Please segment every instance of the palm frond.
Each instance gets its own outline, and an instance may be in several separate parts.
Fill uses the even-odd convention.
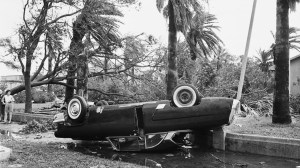
[[[89,0],[88,2],[87,0],[84,9],[79,17],[82,19],[77,19],[83,23],[85,31],[90,34],[90,36],[94,38],[100,46],[107,47],[107,45],[114,44],[119,44],[120,39],[120,35],[118,30],[121,23],[116,17],[123,16],[123,15],[120,10],[116,8],[116,6],[112,3],[111,3],[106,0]]]
[[[201,17],[197,15],[194,16],[192,22],[194,23],[188,33],[189,35],[187,40],[191,48],[191,53],[197,51],[193,48],[197,47],[201,50],[204,57],[208,57],[212,52],[216,54],[220,46],[223,42],[222,41],[214,31],[215,30],[219,30],[219,26],[216,26],[216,18],[214,15],[210,14],[206,14],[205,17]],[[194,57],[198,54],[193,53],[195,54],[192,54],[192,59],[197,59]]]
[[[289,6],[292,12],[293,10],[293,12],[296,11],[296,3],[299,3],[300,1],[300,0],[289,0]]]

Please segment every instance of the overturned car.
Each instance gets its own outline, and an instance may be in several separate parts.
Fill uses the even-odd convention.
[[[205,98],[201,97],[196,89],[190,85],[180,85],[174,89],[172,100],[165,100],[139,103],[115,105],[88,105],[84,98],[75,95],[68,104],[66,113],[60,113],[54,116],[54,122],[59,124],[55,136],[61,138],[69,138],[81,140],[108,140],[112,146],[114,150],[121,151],[129,151],[152,150],[161,149],[176,145],[184,145],[184,137],[193,131],[197,130],[210,129],[231,123],[235,114],[240,108],[240,101],[231,98],[219,97],[209,97]]]

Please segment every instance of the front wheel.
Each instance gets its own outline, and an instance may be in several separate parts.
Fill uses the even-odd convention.
[[[177,107],[189,107],[200,104],[201,100],[201,98],[200,94],[194,86],[190,85],[178,85],[174,90],[172,96],[172,103]]]

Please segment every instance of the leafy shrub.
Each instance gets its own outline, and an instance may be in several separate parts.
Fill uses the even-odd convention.
[[[0,90],[2,90],[4,92],[7,87],[7,84],[3,82],[0,82]]]
[[[43,91],[39,91],[33,90],[32,93],[32,98],[35,103],[41,103],[50,102],[54,101],[55,97],[55,95]],[[15,95],[14,96],[16,103],[25,103],[26,95],[25,96],[25,91],[23,91]]]
[[[26,91],[23,91],[15,95],[14,96],[15,102],[18,103],[25,103],[25,97],[26,99],[25,92]]]
[[[41,91],[36,91],[38,92],[34,92],[34,95],[33,93],[32,97],[35,103],[41,103],[50,102],[54,100],[55,98],[55,96],[53,94]]]
[[[20,131],[26,134],[39,133],[46,132],[50,130],[55,130],[56,128],[56,124],[53,123],[52,120],[43,120],[39,121],[34,120],[27,122],[26,126]]]

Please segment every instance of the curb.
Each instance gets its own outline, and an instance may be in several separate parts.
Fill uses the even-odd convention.
[[[3,161],[9,159],[12,152],[13,151],[9,148],[5,148],[7,147],[0,146],[0,161]]]
[[[238,152],[243,152],[255,154],[259,154],[263,155],[280,157],[294,159],[300,159],[300,140],[296,139],[288,138],[283,138],[271,137],[256,135],[241,134],[233,133],[226,133],[225,144],[226,142],[226,150],[228,150]]]

